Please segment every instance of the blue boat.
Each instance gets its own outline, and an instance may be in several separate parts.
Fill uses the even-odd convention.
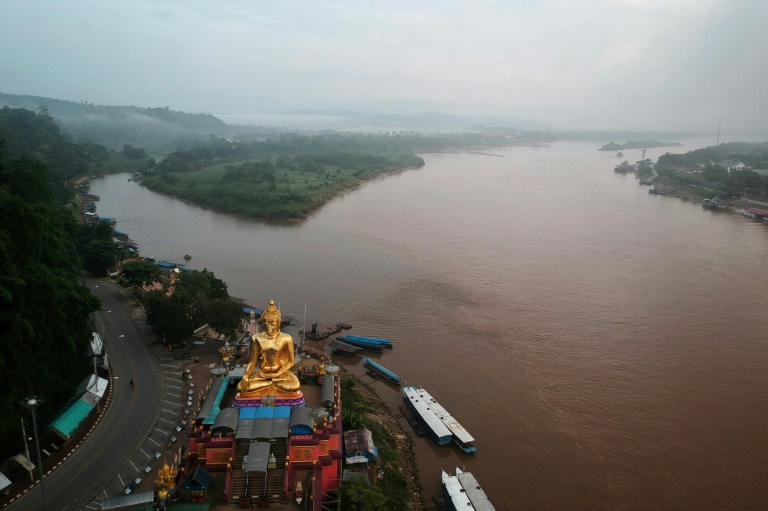
[[[392,344],[390,340],[384,339],[371,337],[367,337],[354,335],[346,335],[338,337],[339,340],[352,344],[354,340],[355,341],[361,343],[369,344],[374,345],[379,345],[385,348],[392,349]]]
[[[366,341],[355,339],[350,339],[350,337],[357,337],[355,336],[345,336],[347,335],[334,338],[334,339],[359,348],[379,353],[382,353],[384,349],[384,346],[378,343],[374,343]]]
[[[366,367],[385,377],[389,381],[397,385],[401,384],[400,378],[394,373],[383,366],[372,360],[368,358],[364,358],[363,363]]]
[[[176,263],[165,261],[158,261],[154,264],[156,264],[161,267],[166,268],[175,268],[179,267],[180,268],[186,266],[183,264]]]

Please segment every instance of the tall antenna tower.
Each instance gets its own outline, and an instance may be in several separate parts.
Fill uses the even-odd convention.
[[[717,140],[716,145],[719,145],[720,132],[721,124],[721,119],[719,119],[718,125]]]

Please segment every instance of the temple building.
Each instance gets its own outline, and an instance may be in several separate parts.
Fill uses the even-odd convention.
[[[326,371],[327,355],[316,353],[316,360],[297,358],[293,338],[280,330],[281,315],[272,300],[261,316],[261,330],[256,324],[252,313],[247,332],[250,345],[245,356],[227,344],[222,350],[223,370],[197,398],[191,418],[194,422],[190,436],[184,474],[225,473],[224,497],[229,503],[244,506],[274,502],[304,502],[308,509],[320,510],[322,504],[334,501],[341,477],[342,463],[342,412],[339,383],[334,373]],[[300,371],[301,365],[312,366],[310,383],[301,383],[293,370]],[[205,478],[201,476],[199,483],[204,487]],[[203,492],[189,487],[186,491]]]

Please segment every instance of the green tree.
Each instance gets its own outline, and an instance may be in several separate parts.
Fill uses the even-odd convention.
[[[341,498],[341,511],[390,511],[397,508],[389,508],[387,500],[380,488],[371,486],[367,480],[362,478],[354,478],[343,483],[340,488]]]
[[[121,266],[123,279],[136,290],[145,285],[149,286],[153,283],[162,281],[162,274],[159,268],[156,264],[147,261],[137,260],[123,262]]]

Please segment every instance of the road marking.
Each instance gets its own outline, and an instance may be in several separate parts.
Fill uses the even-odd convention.
[[[148,440],[152,441],[155,445],[159,446],[161,445],[150,437],[147,437]]]
[[[122,487],[125,487],[126,486],[121,477],[119,473],[117,473],[117,475],[120,481]]]
[[[151,455],[147,454],[144,450],[140,448],[140,450],[143,454],[149,458],[151,458]]]
[[[170,385],[167,384],[166,386],[170,388],[179,389],[183,389],[183,387],[182,386]]]
[[[160,420],[173,424],[176,422],[174,421],[170,421],[172,420],[165,419],[161,417],[158,417],[159,419]]]
[[[129,461],[134,468],[137,472],[140,472],[140,469],[136,467],[136,466],[133,462],[133,461],[129,459]]]
[[[179,403],[174,401],[163,400],[164,402],[176,405]]]

